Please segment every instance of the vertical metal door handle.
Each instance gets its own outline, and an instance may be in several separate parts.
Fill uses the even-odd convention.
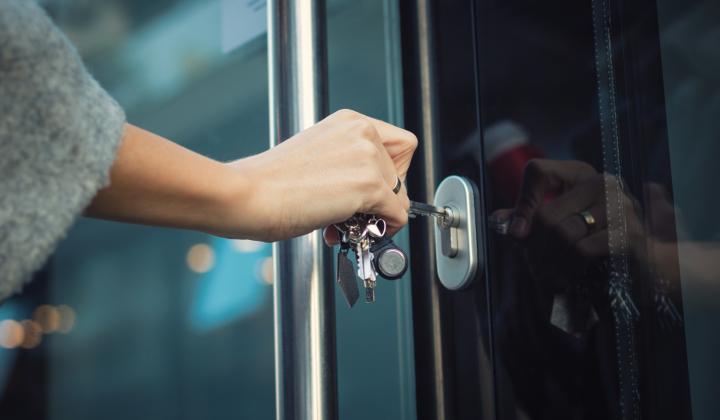
[[[275,265],[274,302],[276,392],[276,415],[278,420],[333,420],[337,418],[337,389],[335,347],[335,310],[330,249],[324,245],[321,232],[315,232],[304,236],[275,244],[273,249]],[[270,0],[268,4],[268,64],[269,72],[271,145],[275,145],[317,122],[327,113],[325,26],[325,4],[323,0]]]

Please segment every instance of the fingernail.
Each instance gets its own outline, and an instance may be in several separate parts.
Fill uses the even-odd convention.
[[[518,237],[524,237],[526,233],[527,225],[527,221],[522,217],[514,217],[511,223],[510,227],[510,231],[513,236]]]

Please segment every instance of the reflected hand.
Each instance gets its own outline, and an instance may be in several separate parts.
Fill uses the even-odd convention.
[[[525,167],[523,175],[523,181],[515,209],[511,210],[512,220],[510,227],[510,234],[519,239],[527,237],[531,232],[536,213],[543,204],[547,195],[559,195],[574,189],[579,184],[583,183],[597,175],[597,171],[591,166],[583,162],[577,161],[558,161],[546,159],[534,159],[529,161]],[[545,211],[544,215],[549,216]]]
[[[556,287],[562,288],[567,277],[574,275],[591,263],[608,256],[608,235],[606,203],[606,195],[616,197],[617,188],[622,188],[621,183],[614,177],[597,173],[590,165],[576,161],[559,161],[539,159],[530,161],[525,169],[522,189],[515,208],[496,211],[491,217],[498,219],[512,218],[509,232],[513,237],[523,240],[534,274],[563,282]],[[643,232],[642,226],[635,212],[637,205],[634,199],[623,193],[622,206],[627,222],[627,251],[631,251],[630,247],[638,242],[638,238]],[[549,196],[554,197],[548,201]]]
[[[347,110],[337,112],[264,153],[229,164],[249,178],[253,190],[247,196],[251,201],[242,206],[244,214],[237,214],[237,218],[244,218],[255,222],[251,232],[243,232],[243,236],[268,241],[290,238],[344,221],[357,212],[377,214],[388,222],[388,233],[393,234],[407,223],[409,202],[405,188],[396,195],[392,190],[399,178],[404,181],[413,153],[417,146],[417,139],[412,133],[384,122]],[[337,241],[335,229],[326,229],[326,242]]]

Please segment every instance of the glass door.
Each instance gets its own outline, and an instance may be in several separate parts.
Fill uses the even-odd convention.
[[[376,418],[411,420],[416,419],[415,404],[413,338],[413,319],[411,303],[412,276],[409,272],[397,281],[378,280],[375,304],[366,304],[361,300],[352,309],[347,306],[345,299],[336,286],[336,327],[339,418],[345,420]],[[350,0],[327,0],[328,89],[330,111],[348,108],[403,127],[402,65],[400,53],[400,14],[397,0],[362,2]],[[409,253],[408,235],[406,229],[394,237],[396,244]]]
[[[495,223],[511,222],[508,235],[492,234],[488,237],[490,302],[496,385],[497,418],[652,419],[690,418],[690,411],[682,293],[676,254],[663,254],[675,246],[678,220],[671,181],[673,173],[669,158],[658,29],[653,2],[637,4],[599,0],[587,3],[566,3],[542,6],[526,2],[507,3],[477,2],[477,52],[485,67],[478,70],[484,170],[487,175],[488,210]],[[510,33],[501,30],[509,25],[517,29]]]
[[[49,265],[25,292],[0,306],[0,412],[4,418],[53,419],[223,419],[230,418],[271,419],[275,417],[275,382],[273,354],[273,263],[269,243],[222,239],[198,233],[81,219],[63,241]],[[268,81],[265,1],[235,0],[90,1],[82,0],[47,0],[39,2],[75,45],[92,74],[126,110],[128,121],[218,160],[227,161],[263,151],[268,147]],[[339,418],[351,420],[371,418],[415,419],[415,406],[410,274],[401,280],[379,284],[376,303],[348,309],[339,293],[336,300]],[[328,85],[330,112],[346,107],[399,125],[403,125],[399,14],[397,1],[362,2],[327,0]],[[397,245],[408,251],[407,231],[396,236]]]
[[[227,240],[196,233],[81,219],[60,246],[42,279],[35,280],[31,289],[2,306],[2,318],[41,327],[36,339],[0,350],[5,375],[0,380],[2,398],[0,413],[14,413],[15,418],[50,419],[100,418],[105,419],[222,419],[232,417],[266,419],[274,417],[272,269],[269,244]],[[267,77],[264,5],[227,1],[45,1],[41,3],[78,49],[90,71],[126,111],[129,122],[163,135],[189,148],[222,161],[236,159],[268,148]],[[260,25],[240,24],[259,20]]]
[[[720,308],[718,275],[715,180],[718,176],[718,76],[720,8],[709,0],[688,2],[600,0],[585,2],[554,2],[474,0],[450,5],[431,2],[435,75],[438,180],[455,173],[471,178],[481,187],[485,215],[486,268],[468,289],[458,292],[439,291],[433,303],[440,313],[435,344],[443,353],[437,359],[441,369],[429,373],[418,365],[418,403],[435,388],[443,397],[444,407],[425,406],[446,419],[708,419],[720,416],[717,351]],[[427,358],[427,349],[416,348],[416,359]]]

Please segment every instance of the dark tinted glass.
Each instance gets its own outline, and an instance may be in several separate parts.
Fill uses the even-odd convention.
[[[475,336],[491,338],[476,347],[476,355],[492,362],[494,397],[490,403],[476,390],[476,402],[459,406],[476,410],[484,403],[494,404],[497,419],[708,419],[720,416],[716,357],[720,291],[717,210],[718,136],[720,8],[713,2],[620,1],[554,2],[476,0],[473,5],[476,79],[468,78],[459,66],[463,47],[442,41],[453,38],[453,27],[441,26],[438,43],[454,50],[438,63],[443,91],[477,88],[476,103],[441,98],[444,108],[445,173],[465,173],[483,186],[488,226],[488,289],[481,283],[454,300],[466,304],[475,296],[477,325]],[[455,343],[475,341],[467,336],[454,338]],[[455,307],[465,319],[472,313]],[[473,117],[463,105],[477,111]]]

